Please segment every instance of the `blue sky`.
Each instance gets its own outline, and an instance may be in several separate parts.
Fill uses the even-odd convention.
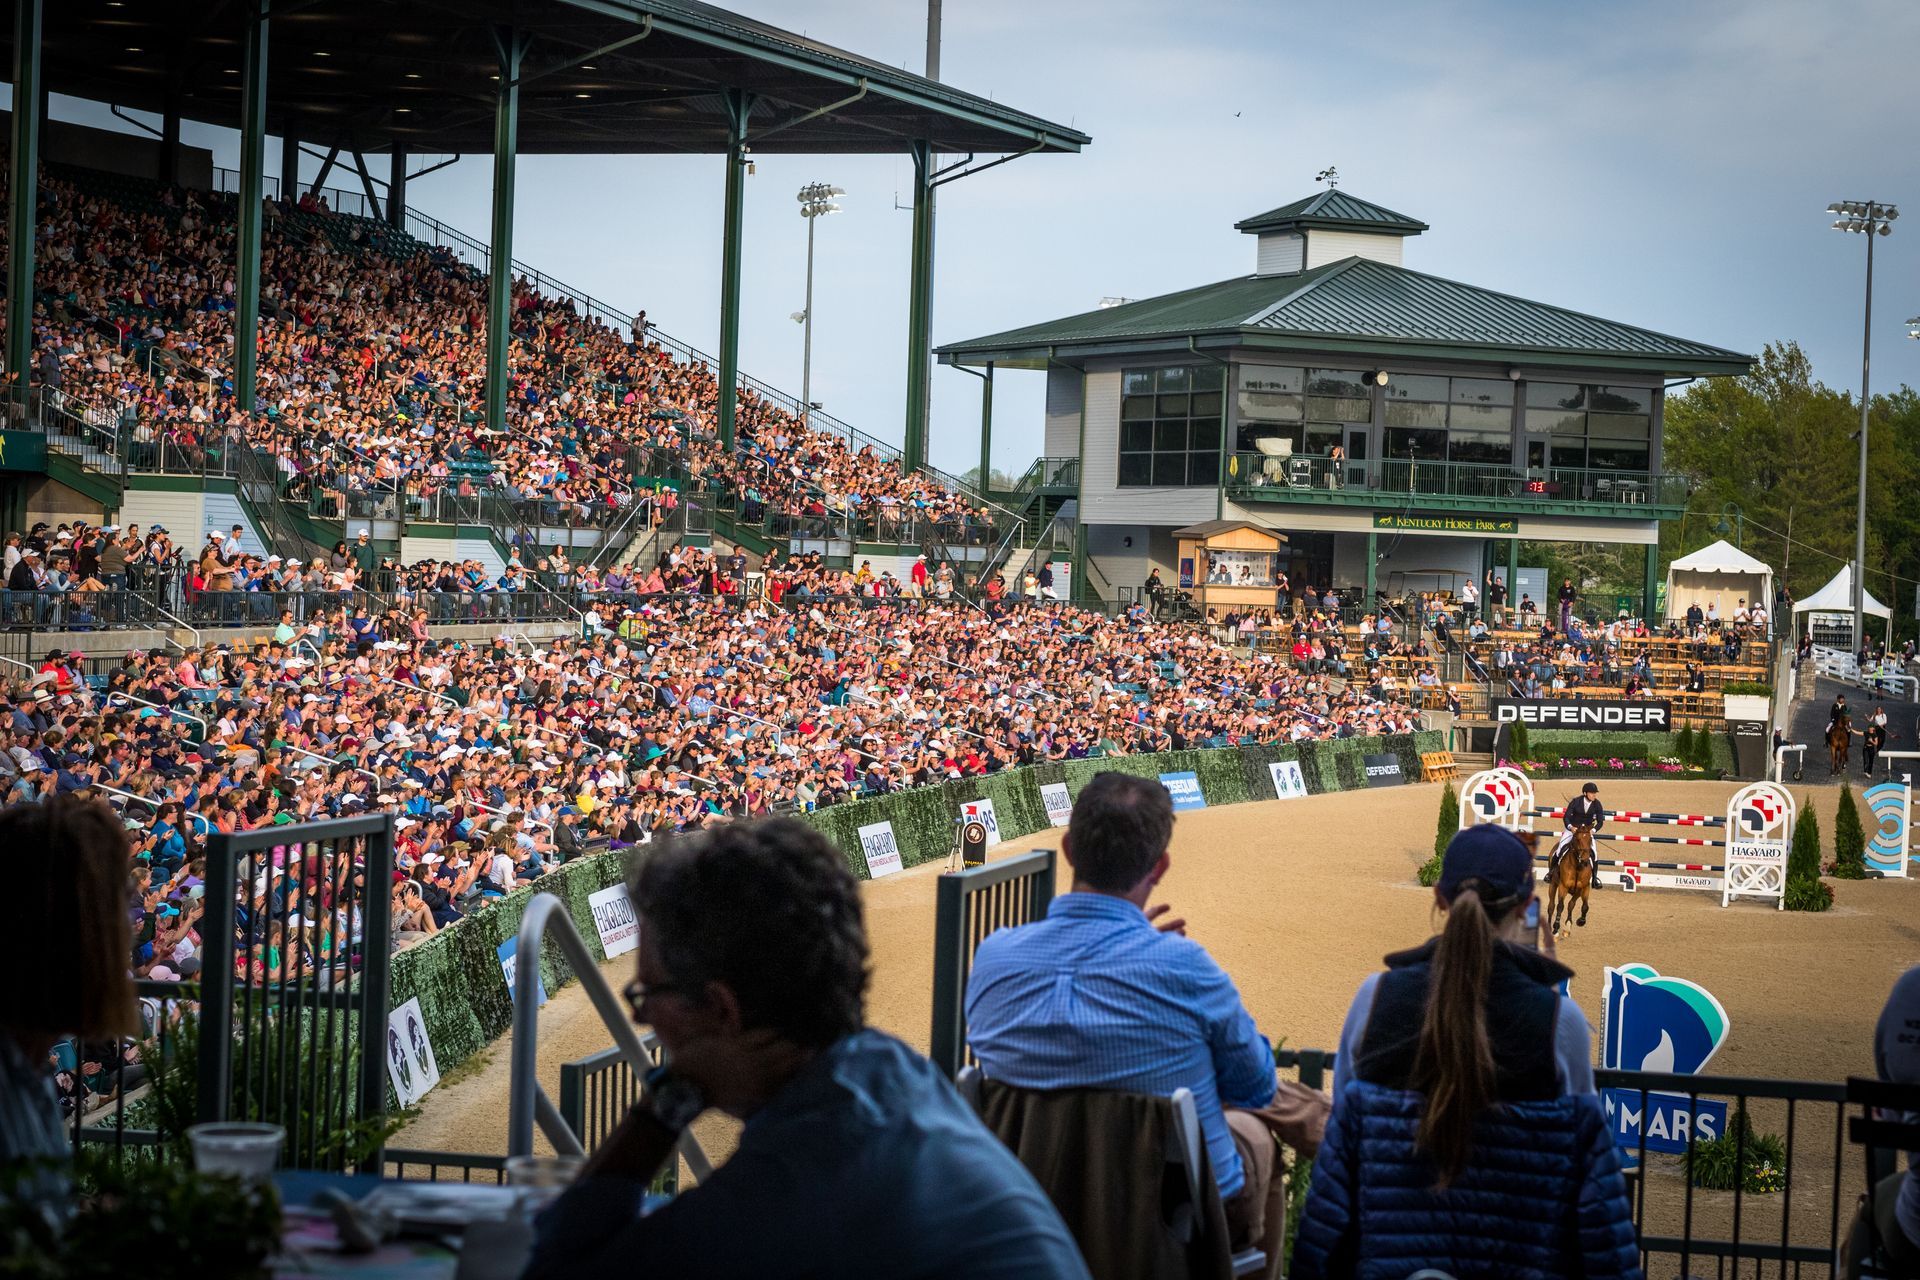
[[[1771,340],[1797,338],[1828,385],[1858,389],[1864,243],[1828,229],[1827,202],[1842,197],[1899,202],[1908,214],[1876,248],[1874,389],[1920,383],[1920,350],[1901,322],[1920,313],[1920,160],[1911,119],[1911,58],[1920,45],[1920,7],[1909,0],[1690,0],[1686,3],[1180,3],[946,0],[942,79],[1091,133],[1094,145],[1078,156],[1030,157],[941,189],[934,339],[947,342],[1088,309],[1106,295],[1141,297],[1250,271],[1254,244],[1231,223],[1314,190],[1313,174],[1334,163],[1347,190],[1432,224],[1406,248],[1409,267],[1748,352]],[[901,438],[909,218],[905,158],[765,158],[747,185],[742,368],[798,395],[805,236],[793,193],[810,180],[845,186],[844,213],[822,221],[817,246],[813,394],[830,412],[883,439]],[[663,330],[708,351],[717,344],[722,164],[718,157],[523,157],[515,256],[629,310],[644,307]],[[883,61],[922,68],[925,10],[918,0],[790,0],[740,6],[752,15]],[[956,471],[977,461],[978,379],[936,368],[932,460]],[[413,206],[484,239],[491,167],[472,157],[415,184]],[[1041,374],[1006,372],[996,392],[995,466],[1020,471],[1039,449]],[[233,134],[204,128],[187,136],[232,163]],[[78,105],[56,98],[55,115],[78,119]]]

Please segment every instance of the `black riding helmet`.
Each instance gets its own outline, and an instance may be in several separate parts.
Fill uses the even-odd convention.
[[[1598,791],[1598,787],[1596,783],[1589,781],[1582,788],[1582,795],[1597,795]]]

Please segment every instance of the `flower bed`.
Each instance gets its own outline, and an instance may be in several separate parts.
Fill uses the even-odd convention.
[[[1624,756],[1556,756],[1550,758],[1502,762],[1518,769],[1530,777],[1544,778],[1603,775],[1702,780],[1714,780],[1722,777],[1722,771],[1688,764],[1673,756],[1658,757],[1650,760]]]

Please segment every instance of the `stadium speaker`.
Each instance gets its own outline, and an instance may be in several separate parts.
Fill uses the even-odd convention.
[[[961,833],[962,859],[964,866],[968,868],[982,866],[986,863],[987,833],[985,824],[978,820],[969,820],[964,823]]]

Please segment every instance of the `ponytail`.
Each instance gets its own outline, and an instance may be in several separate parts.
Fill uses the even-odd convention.
[[[1426,1098],[1416,1143],[1433,1161],[1438,1171],[1437,1187],[1444,1189],[1463,1172],[1469,1157],[1474,1122],[1496,1097],[1495,1067],[1486,1023],[1485,1004],[1494,942],[1490,920],[1477,889],[1469,885],[1455,895],[1432,959],[1428,995],[1415,1058],[1413,1082]]]

